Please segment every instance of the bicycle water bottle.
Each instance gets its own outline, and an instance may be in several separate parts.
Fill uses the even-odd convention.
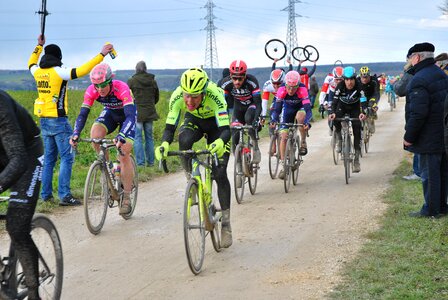
[[[117,55],[117,53],[113,47],[112,49],[109,53],[110,57],[113,59],[115,59]],[[111,44],[110,43],[110,42],[106,42],[105,45]]]

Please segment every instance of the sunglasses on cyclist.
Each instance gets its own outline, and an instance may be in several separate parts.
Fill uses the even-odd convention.
[[[202,93],[191,94],[189,93],[183,92],[183,96],[185,97],[189,97],[194,98],[199,97]]]
[[[300,87],[299,86],[299,84],[298,84],[294,86],[290,86],[292,85],[285,84],[285,87],[288,88],[292,89]]]
[[[105,82],[98,84],[94,84],[95,88],[104,88],[110,84],[112,80],[110,79],[111,80],[106,80]]]
[[[281,82],[272,82],[272,85],[279,86],[283,83]]]
[[[244,81],[245,77],[246,76],[232,76],[231,79],[235,81]]]

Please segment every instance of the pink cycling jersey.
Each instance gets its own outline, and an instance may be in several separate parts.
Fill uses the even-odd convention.
[[[90,108],[96,100],[102,104],[105,108],[110,109],[123,109],[123,107],[130,104],[134,104],[133,98],[132,98],[130,90],[127,84],[122,81],[118,80],[112,80],[111,92],[105,97],[101,97],[96,89],[93,84],[88,87],[85,93],[83,105]]]

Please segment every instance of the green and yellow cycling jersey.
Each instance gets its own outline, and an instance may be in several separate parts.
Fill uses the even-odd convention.
[[[184,100],[182,90],[180,86],[172,93],[169,104],[169,110],[166,121],[166,124],[177,126],[176,124],[182,111],[186,111],[190,114],[201,119],[206,119],[214,117],[216,118],[217,127],[229,126],[229,116],[227,110],[227,106],[222,89],[220,89],[214,82],[209,82],[205,95],[200,106],[195,111],[188,111]]]

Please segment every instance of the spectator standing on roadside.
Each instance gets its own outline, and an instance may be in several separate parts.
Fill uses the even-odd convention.
[[[448,76],[434,64],[434,45],[427,43],[414,44],[409,50],[407,56],[412,66],[410,73],[415,75],[407,87],[407,95],[410,104],[406,108],[406,120],[405,133],[403,141],[404,148],[420,155],[420,167],[423,189],[424,203],[420,211],[409,213],[413,217],[438,217],[447,213],[448,162],[444,144],[443,108],[445,99],[448,93]]]
[[[155,106],[159,100],[159,91],[157,83],[155,79],[155,75],[147,72],[146,62],[140,60],[136,65],[136,72],[127,82],[132,92],[137,110],[137,119],[134,145],[134,149],[136,157],[137,165],[144,166],[146,161],[147,166],[154,166],[154,151],[153,128],[153,122],[159,118]],[[143,131],[145,141],[143,146]]]
[[[408,58],[403,70],[404,72],[402,77],[394,83],[393,88],[395,93],[400,97],[405,97],[405,111],[409,111],[409,97],[407,96],[407,92],[406,88],[414,76],[409,72],[412,66]],[[401,177],[406,180],[420,180],[419,158],[419,154],[414,152],[413,157],[413,173],[409,175]]]
[[[58,178],[58,195],[60,199],[60,205],[65,206],[70,206],[79,205],[82,203],[71,195],[70,182],[74,157],[69,141],[73,131],[68,119],[68,81],[87,75],[95,65],[103,61],[104,56],[113,50],[113,44],[108,44],[104,45],[100,53],[86,63],[79,67],[75,68],[70,68],[62,67],[62,53],[60,47],[54,44],[47,45],[43,50],[45,39],[41,34],[38,38],[38,44],[35,48],[28,61],[28,67],[36,82],[37,87],[38,97],[34,103],[34,114],[40,118],[41,133],[44,141],[44,161],[42,175],[42,187],[41,196],[44,201],[51,201],[54,199],[52,191],[53,171],[59,155],[61,159]],[[42,50],[46,51],[38,63]]]
[[[314,108],[314,105],[316,97],[319,92],[319,87],[317,83],[316,78],[315,76],[312,76],[310,82],[309,96],[311,104],[311,108]]]

